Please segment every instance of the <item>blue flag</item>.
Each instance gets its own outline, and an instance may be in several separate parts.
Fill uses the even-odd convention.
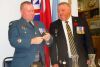
[[[58,19],[57,6],[59,2],[59,0],[53,0],[52,5],[52,21],[54,21]]]

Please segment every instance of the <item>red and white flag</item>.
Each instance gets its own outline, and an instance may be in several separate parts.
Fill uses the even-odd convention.
[[[50,0],[32,0],[33,5],[35,9],[35,16],[34,20],[38,20],[44,23],[44,24],[47,30],[48,28],[48,31],[50,26],[51,20],[51,11],[50,4]],[[50,67],[50,58],[49,49],[47,45],[44,46],[45,60],[45,67]]]
[[[52,19],[51,18],[51,11],[50,4],[50,0],[41,0],[41,6],[40,15],[40,19],[44,24],[49,31],[50,24]]]

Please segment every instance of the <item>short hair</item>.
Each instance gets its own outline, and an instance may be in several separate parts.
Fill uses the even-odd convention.
[[[22,2],[20,6],[20,11],[22,9],[25,4],[30,4],[28,5],[32,4],[32,3],[28,1],[23,1],[25,2]]]
[[[58,8],[60,5],[66,5],[70,7],[71,7],[69,3],[66,2],[62,2],[58,4]]]

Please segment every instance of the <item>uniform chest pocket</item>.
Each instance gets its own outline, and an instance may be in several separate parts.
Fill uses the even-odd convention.
[[[33,36],[35,34],[34,29],[26,28],[24,29],[19,29],[19,35],[22,36]]]

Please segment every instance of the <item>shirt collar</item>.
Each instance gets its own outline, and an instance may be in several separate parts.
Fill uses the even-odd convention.
[[[68,21],[67,19],[66,22],[67,20],[69,25],[70,24],[72,23],[69,21],[73,20],[71,18],[73,17],[69,17]],[[65,22],[65,21],[62,21],[62,23]]]

